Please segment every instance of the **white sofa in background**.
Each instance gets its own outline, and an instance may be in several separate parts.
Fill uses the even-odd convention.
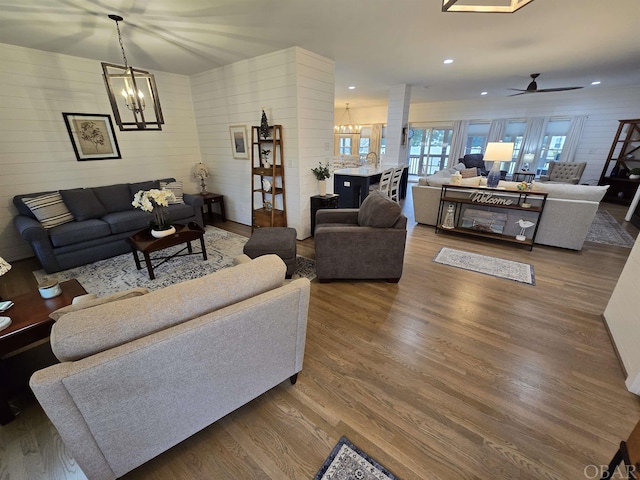
[[[110,480],[121,476],[160,454],[287,379],[294,383],[303,363],[310,288],[308,279],[298,279],[285,283],[286,264],[276,255],[267,255],[198,279],[176,284],[147,294],[66,313],[54,324],[51,336],[52,349],[61,363],[36,372],[31,378],[30,386],[76,461],[90,480]]]
[[[548,193],[547,201],[541,217],[535,241],[536,244],[540,244],[576,250],[581,250],[592,222],[595,217],[600,202],[609,186],[592,186],[567,184],[543,183],[533,182],[532,191]],[[450,171],[448,175],[434,175],[420,178],[417,185],[412,186],[414,213],[416,222],[427,225],[436,226],[441,190],[441,185],[450,183]],[[479,177],[463,178],[463,184],[469,186],[477,186],[486,185],[486,179]],[[500,181],[499,188],[516,189],[517,182]],[[518,221],[514,218],[509,220]],[[518,216],[516,212],[512,215]]]

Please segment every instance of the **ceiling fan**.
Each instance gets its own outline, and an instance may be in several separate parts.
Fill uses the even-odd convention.
[[[551,88],[543,89],[538,89],[536,79],[541,73],[535,73],[530,75],[532,80],[527,87],[526,90],[512,88],[508,89],[520,92],[509,96],[514,96],[533,93],[539,93],[554,92],[572,90],[584,88],[580,86],[568,87]]]

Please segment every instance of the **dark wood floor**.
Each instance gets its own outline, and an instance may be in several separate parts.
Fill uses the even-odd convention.
[[[605,464],[640,418],[640,399],[625,389],[623,375],[601,317],[630,249],[590,243],[580,252],[537,246],[531,252],[508,244],[435,233],[433,228],[414,224],[410,202],[403,206],[410,219],[403,277],[398,284],[374,281],[320,283],[313,281],[304,368],[295,387],[284,383],[126,476],[132,479],[311,479],[340,436],[344,435],[403,479],[556,479],[585,478],[585,466]],[[24,412],[12,424],[0,428],[0,479],[83,478],[35,401],[25,394],[17,399]],[[534,265],[536,286],[529,286],[432,263],[432,259],[443,245]],[[0,295],[8,297],[36,287],[30,272],[38,266],[31,260],[16,263],[12,271],[0,280]],[[299,253],[313,258],[313,238],[299,242]],[[249,236],[250,228],[227,221],[219,226]],[[602,207],[622,221],[626,209],[604,203]]]

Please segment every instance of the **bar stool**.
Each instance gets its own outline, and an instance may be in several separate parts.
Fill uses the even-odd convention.
[[[603,473],[601,480],[608,480],[614,478],[620,478],[635,479],[640,478],[640,420],[631,433],[626,441],[621,441],[620,447],[612,459],[607,468]],[[615,474],[623,470],[627,476],[622,478]],[[622,462],[624,468],[618,468]]]

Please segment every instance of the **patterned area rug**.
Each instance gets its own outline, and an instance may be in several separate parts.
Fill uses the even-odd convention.
[[[143,287],[154,290],[176,283],[203,276],[233,265],[233,258],[242,254],[243,247],[249,238],[214,227],[208,226],[204,235],[208,261],[203,261],[201,254],[174,258],[154,269],[156,279],[150,281],[144,262],[142,270],[137,270],[131,252],[97,262],[48,275],[43,269],[33,272],[38,282],[49,279],[63,281],[76,278],[87,292],[103,296],[136,287]],[[315,276],[315,261],[298,255],[294,278],[306,277],[312,280]],[[184,246],[182,245],[155,253],[162,256],[175,252]],[[200,252],[200,242],[195,240],[192,244],[194,252]]]
[[[400,480],[380,464],[350,442],[343,436],[339,441],[314,478],[314,480]]]
[[[433,260],[434,262],[468,270],[531,285],[535,285],[534,269],[532,265],[478,254],[442,247]]]
[[[587,234],[586,241],[604,244],[627,247],[631,248],[635,242],[634,238],[621,226],[609,212],[605,211],[597,211],[594,219]]]

